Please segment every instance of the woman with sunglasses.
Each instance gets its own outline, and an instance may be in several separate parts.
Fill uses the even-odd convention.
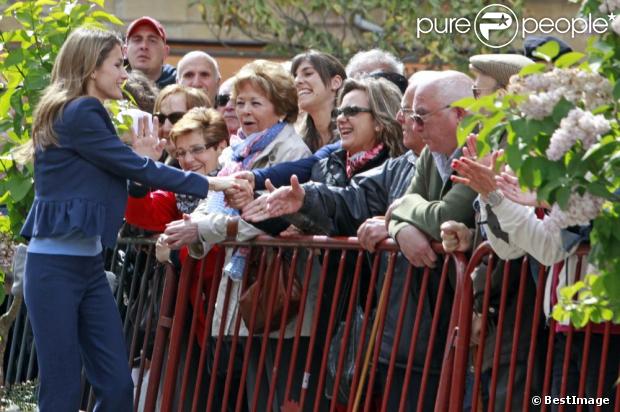
[[[133,385],[128,366],[127,352],[120,317],[104,271],[103,248],[114,247],[127,200],[127,179],[135,179],[154,186],[203,197],[210,190],[222,190],[223,180],[180,171],[155,162],[148,157],[160,157],[163,144],[154,134],[158,127],[155,121],[152,133],[142,124],[133,140],[134,150],[122,143],[103,104],[107,100],[122,99],[121,85],[128,77],[123,65],[122,40],[115,34],[104,30],[80,28],[70,34],[60,50],[53,67],[50,85],[46,88],[35,110],[32,133],[34,150],[35,199],[20,235],[29,240],[24,283],[24,295],[35,340],[39,370],[39,410],[43,412],[78,411],[82,394],[80,378],[82,366],[94,390],[96,400],[94,411],[133,411]]]
[[[174,124],[169,136],[175,148],[174,156],[184,171],[190,171],[207,176],[215,176],[219,168],[218,159],[222,152],[227,147],[228,133],[224,119],[216,110],[203,107],[195,107],[187,112],[181,119]],[[138,195],[129,197],[125,216],[128,223],[142,229],[157,233],[163,233],[167,224],[182,217],[184,213],[189,214],[193,212],[202,198],[158,190],[149,192],[143,196]],[[219,250],[219,246],[214,246],[205,258],[204,263],[195,265],[192,275],[189,295],[196,319],[195,341],[200,347],[205,328],[206,309],[193,300],[199,285],[199,276],[203,278],[200,297],[209,295]],[[171,254],[170,248],[165,245],[165,235],[160,235],[156,247],[156,256],[159,263],[171,262],[179,272],[188,255],[188,249],[184,247],[176,253]],[[191,408],[191,389],[184,397],[185,409]],[[190,373],[190,389],[195,385],[196,374]],[[197,363],[200,349],[191,351],[195,358],[193,364]],[[202,379],[202,388],[208,388],[209,377]],[[218,398],[215,395],[213,408],[219,411]],[[184,342],[183,349],[191,343]],[[189,331],[189,324],[185,327],[185,332]]]
[[[398,157],[405,152],[401,124],[395,119],[400,107],[401,94],[395,85],[384,79],[363,78],[365,79],[347,79],[344,83],[338,100],[339,106],[335,109],[338,131],[341,137],[342,147],[314,165],[311,175],[311,181],[342,187],[348,186],[354,176],[381,165],[390,158]],[[325,333],[333,296],[331,291],[335,290],[339,256],[331,255],[322,301],[326,302],[314,316],[319,316],[319,322],[317,342],[326,342]],[[340,233],[326,233],[302,213],[297,213],[283,218],[305,233],[333,236]],[[338,298],[338,302],[348,302],[348,295],[351,284],[351,278],[347,277],[343,279],[343,295]],[[268,196],[263,196],[248,207],[249,214],[259,212]],[[343,273],[350,274],[355,272],[355,256],[347,256],[346,266]],[[318,369],[311,372],[310,391],[317,386]],[[319,346],[313,352],[315,359],[321,359],[323,351],[329,349]],[[368,285],[362,284],[360,288],[360,300],[363,301]],[[320,263],[315,263],[313,276],[319,278]],[[369,268],[363,265],[361,277],[368,279]],[[326,393],[332,394],[331,388],[326,388]]]
[[[158,118],[160,126],[159,133],[159,137],[163,139],[167,139],[165,150],[167,154],[166,163],[177,165],[173,155],[174,153],[174,146],[169,138],[170,132],[175,123],[180,120],[187,111],[195,107],[210,107],[208,96],[200,89],[190,87],[186,87],[179,84],[176,84],[167,86],[160,91],[154,105],[154,112],[153,116]]]
[[[235,136],[240,126],[240,123],[235,110],[234,102],[230,98],[231,91],[233,86],[234,78],[229,78],[221,84],[215,99],[215,107],[225,120],[228,131],[230,137]],[[231,142],[232,145],[237,142]]]

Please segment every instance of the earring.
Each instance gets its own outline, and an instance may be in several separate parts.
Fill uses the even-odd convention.
[[[380,131],[380,127],[376,126],[375,129],[376,132],[379,132]]]

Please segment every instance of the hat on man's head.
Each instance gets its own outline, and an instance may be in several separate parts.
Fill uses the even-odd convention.
[[[554,60],[566,53],[573,51],[571,47],[565,42],[553,36],[535,36],[533,35],[526,37],[523,43],[524,55],[533,59],[537,58],[532,53],[539,47],[550,41],[555,41],[559,46],[559,53],[552,59]]]
[[[131,22],[128,27],[126,34],[126,40],[128,40],[138,27],[143,25],[147,25],[153,28],[156,33],[160,36],[165,44],[167,40],[167,36],[165,30],[163,26],[160,22],[153,18],[148,16],[143,16]]]
[[[530,64],[534,63],[532,60],[522,55],[516,54],[483,54],[470,57],[469,61],[472,68],[495,79],[502,88],[509,84],[510,77],[520,72],[522,68]]]

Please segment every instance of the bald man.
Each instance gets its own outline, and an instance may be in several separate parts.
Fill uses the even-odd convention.
[[[219,86],[221,77],[217,61],[207,53],[200,51],[191,51],[183,56],[177,65],[177,83],[188,87],[192,87],[202,89],[209,97],[212,107],[213,107]]]
[[[415,266],[433,266],[437,258],[430,246],[430,240],[441,241],[440,232],[440,225],[447,220],[456,220],[464,223],[470,227],[474,227],[474,213],[472,205],[477,193],[464,185],[451,183],[450,176],[453,172],[451,165],[452,160],[461,156],[462,150],[457,143],[457,126],[466,114],[465,109],[449,106],[454,102],[463,98],[472,96],[472,80],[467,76],[458,72],[448,71],[420,86],[415,96],[411,116],[414,121],[414,133],[419,134],[422,140],[427,146],[422,152],[416,166],[416,175],[404,196],[393,204],[388,212],[390,236],[398,242],[404,255]]]

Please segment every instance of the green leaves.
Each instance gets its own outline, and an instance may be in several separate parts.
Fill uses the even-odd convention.
[[[547,62],[551,62],[559,53],[560,49],[559,44],[555,41],[548,41],[536,49],[532,54],[535,57],[543,59],[547,61]]]
[[[455,16],[469,17],[473,20],[477,14],[487,3],[482,0],[468,0],[450,3],[435,1],[418,4],[413,8],[409,2],[389,0],[365,0],[357,2],[342,0],[290,0],[286,1],[242,0],[195,0],[191,4],[199,9],[205,23],[219,40],[232,30],[238,30],[250,39],[267,43],[268,51],[277,55],[289,57],[312,48],[328,52],[345,61],[358,51],[379,48],[383,49],[427,67],[438,67],[448,65],[466,70],[470,55],[489,51],[477,39],[473,30],[467,33],[456,33],[454,28],[451,34],[441,33],[436,29],[417,36],[418,18],[432,18],[436,16],[437,25],[445,28],[444,17]],[[516,0],[510,5],[519,7],[522,1]]]
[[[33,112],[42,92],[49,83],[53,63],[59,50],[70,31],[83,25],[106,27],[122,24],[121,20],[103,10],[104,0],[71,1],[65,0],[29,0],[14,2],[2,12],[1,18],[10,17],[13,22],[10,29],[0,33],[0,51],[3,55],[0,61],[0,69],[4,82],[0,91],[0,130],[7,138],[0,146],[0,204],[6,205],[9,211],[10,225],[2,231],[8,231],[17,237],[33,198],[33,178],[31,165],[7,160],[17,156],[26,159],[22,152],[31,151],[22,145],[30,140],[30,131],[32,126]]]

